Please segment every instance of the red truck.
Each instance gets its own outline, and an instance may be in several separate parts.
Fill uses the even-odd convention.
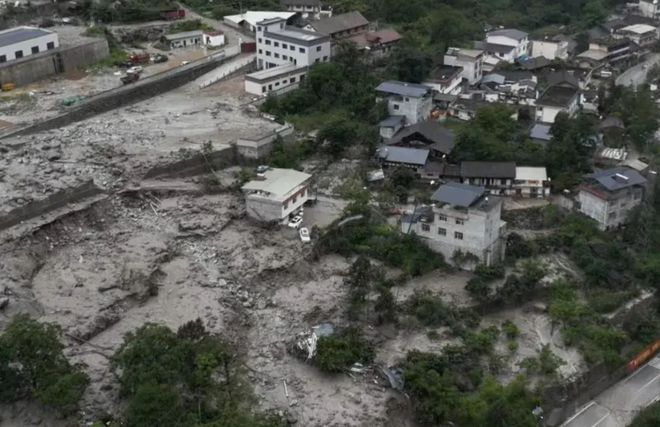
[[[169,10],[161,12],[161,17],[166,20],[170,21],[177,20],[185,18],[185,10],[181,9],[172,9],[174,10]]]
[[[129,62],[133,65],[146,64],[150,62],[150,55],[147,53],[137,53],[135,54],[131,54],[128,59]]]

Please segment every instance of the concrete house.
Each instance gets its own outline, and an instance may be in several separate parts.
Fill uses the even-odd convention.
[[[607,37],[589,42],[589,49],[576,56],[577,64],[582,68],[595,68],[595,67],[608,64],[613,65],[626,60],[632,56],[636,48],[633,42],[626,38],[622,39],[618,39],[613,37]]]
[[[529,56],[530,49],[528,33],[515,29],[499,29],[487,33],[486,38],[486,53],[508,63],[513,63],[519,58]]]
[[[407,233],[413,232],[424,239],[428,246],[435,251],[442,253],[448,261],[458,252],[471,254],[477,258],[479,263],[491,265],[502,261],[505,253],[504,231],[506,223],[501,220],[502,203],[500,198],[489,195],[484,187],[455,183],[448,183],[439,187],[432,197],[435,204],[424,209],[422,214],[405,215],[402,219],[402,232]],[[465,268],[475,267],[472,265]]]
[[[242,157],[248,159],[262,159],[268,156],[273,150],[275,142],[279,137],[283,140],[293,134],[294,130],[292,125],[287,123],[274,129],[262,129],[250,134],[243,135],[237,140],[235,144],[238,154]]]
[[[569,42],[567,40],[559,38],[545,38],[541,40],[531,40],[531,49],[530,53],[532,57],[542,57],[551,60],[559,59],[560,60],[566,60],[568,57]]]
[[[354,11],[311,22],[305,27],[305,29],[330,36],[333,42],[349,38],[367,32],[369,28],[369,22],[361,13]]]
[[[209,47],[219,47],[225,45],[226,41],[224,31],[214,30],[216,31],[204,31],[204,44]]]
[[[405,126],[405,117],[400,115],[392,115],[385,119],[379,123],[379,132],[382,139],[388,140],[390,139]]]
[[[658,39],[658,29],[656,26],[641,23],[630,25],[619,29],[612,35],[616,38],[627,38],[631,40],[640,47],[645,47],[654,44]]]
[[[289,12],[299,13],[302,18],[307,19],[317,19],[327,18],[332,16],[332,7],[324,7],[323,3],[319,0],[282,0],[281,3],[283,9]]]
[[[530,198],[544,198],[550,195],[550,184],[545,167],[516,167],[515,171],[516,174],[511,194],[517,197]]]
[[[388,106],[388,111],[390,115],[401,115],[405,117],[407,126],[429,119],[433,103],[433,90],[428,86],[397,81],[387,81],[380,84],[376,89],[380,97],[386,99]]]
[[[516,178],[516,166],[515,162],[500,162],[478,161],[465,161],[461,163],[460,173],[462,183],[469,184],[475,186],[482,186],[488,189],[493,193],[503,195],[508,194],[513,186],[514,181]]]
[[[566,85],[560,86],[553,86],[547,89],[539,98],[536,102],[535,119],[537,122],[550,123],[554,123],[556,116],[561,112],[566,112],[571,118],[578,112],[580,104],[580,97],[579,90],[574,87]]]
[[[639,0],[638,7],[640,12],[642,16],[656,20],[660,19],[660,4],[659,0]]]
[[[165,44],[169,49],[184,48],[194,46],[200,46],[204,44],[204,35],[203,31],[199,30],[189,31],[172,34],[168,34],[162,37]]]
[[[443,61],[445,66],[462,67],[461,77],[466,80],[469,84],[473,84],[482,78],[484,54],[482,50],[457,48],[455,47],[449,47]]]
[[[260,221],[269,222],[279,222],[287,220],[291,214],[298,211],[311,197],[311,175],[291,169],[282,169],[270,168],[262,175],[242,186],[242,190],[245,195],[247,215]]]
[[[245,88],[246,92],[258,95],[265,95],[273,91],[282,92],[296,87],[304,78],[310,66],[320,62],[329,62],[331,54],[330,40],[328,36],[286,25],[286,20],[282,18],[275,18],[258,22],[256,35],[257,67],[260,71],[246,75]]]
[[[0,31],[0,63],[6,62],[55,49],[59,47],[59,41],[57,33],[40,28],[26,27],[24,26]]]
[[[432,70],[427,79],[422,83],[425,85],[432,88],[436,93],[454,95],[460,93],[463,72],[463,68],[457,66],[443,65]]]
[[[620,167],[594,173],[586,176],[584,181],[579,190],[578,197],[578,210],[582,213],[597,221],[600,229],[609,229],[626,223],[630,210],[641,204],[646,190],[646,179],[635,170],[625,167]]]

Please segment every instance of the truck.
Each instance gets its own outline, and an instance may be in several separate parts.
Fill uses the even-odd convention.
[[[138,73],[128,73],[119,78],[124,85],[128,84],[133,83],[139,80],[140,74]]]
[[[151,56],[147,53],[134,53],[136,54],[131,54],[128,59],[128,60],[133,66],[141,64],[148,64],[151,60]]]
[[[178,20],[185,18],[185,10],[181,9],[170,9],[172,10],[168,10],[161,12],[161,17],[164,19],[169,21]]]

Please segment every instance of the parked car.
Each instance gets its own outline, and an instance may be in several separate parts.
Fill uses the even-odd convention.
[[[155,63],[163,63],[168,61],[170,59],[165,55],[161,54],[157,54],[152,57],[152,62]]]
[[[308,228],[304,227],[303,227],[299,229],[299,233],[300,237],[303,242],[310,242],[311,240],[310,234]]]
[[[257,176],[262,177],[266,176],[265,175],[265,172],[269,170],[269,166],[265,165],[259,165],[256,170],[257,174]]]
[[[141,66],[132,66],[125,72],[128,74],[140,74],[143,72],[144,68]]]
[[[296,229],[298,229],[302,223],[303,219],[303,218],[299,216],[296,216],[292,218],[288,224],[288,227]]]

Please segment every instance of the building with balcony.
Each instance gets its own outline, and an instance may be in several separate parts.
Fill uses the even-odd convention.
[[[281,222],[287,220],[291,214],[298,211],[311,197],[311,175],[291,169],[282,169],[270,168],[255,179],[243,185],[242,190],[245,195],[247,215],[259,221],[268,222]]]

